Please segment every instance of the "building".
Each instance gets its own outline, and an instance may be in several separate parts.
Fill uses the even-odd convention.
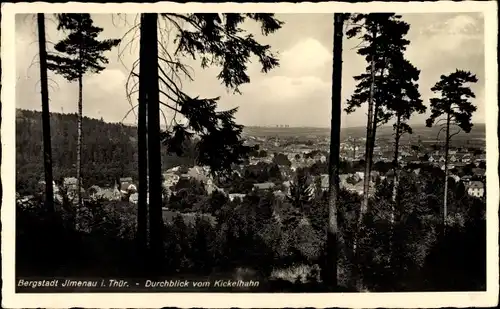
[[[263,183],[260,183],[254,184],[254,189],[259,190],[266,190],[271,189],[275,187],[275,184],[271,182],[267,182]]]
[[[176,174],[171,172],[168,172],[163,174],[164,182],[163,180],[163,185],[165,188],[169,188],[174,186],[179,182],[180,178],[180,176]]]
[[[229,199],[230,201],[234,201],[235,199],[239,199],[243,200],[245,198],[246,194],[236,193],[231,193],[233,194],[229,194]]]
[[[482,182],[478,181],[472,181],[468,184],[467,189],[467,193],[472,196],[476,197],[481,198],[484,196],[485,190],[484,185]]]
[[[133,193],[137,191],[137,189],[136,185],[134,185],[131,177],[127,177],[125,178],[120,178],[120,192],[124,195],[131,193]]]

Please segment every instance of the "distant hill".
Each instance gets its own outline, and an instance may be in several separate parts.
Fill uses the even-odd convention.
[[[107,123],[101,120],[84,117],[83,122],[83,130],[82,173],[85,188],[92,185],[112,185],[117,178],[127,176],[137,179],[137,127],[115,123]],[[18,192],[31,191],[38,182],[43,179],[44,172],[42,151],[43,147],[41,113],[37,111],[23,110],[17,109],[16,114],[16,184]],[[56,181],[63,177],[76,176],[77,114],[71,114],[51,113],[51,129],[54,178]],[[164,150],[161,164],[166,168],[182,164],[192,163],[194,159],[187,157],[183,158],[167,155]]]
[[[276,127],[263,127],[249,126],[244,128],[244,133],[250,135],[262,137],[271,136],[291,136],[304,137],[309,135],[324,136],[330,136],[330,128],[297,127],[282,128]],[[429,128],[424,125],[412,125],[413,131],[412,138],[418,138],[419,135],[422,140],[435,140],[439,133],[440,127],[433,127]],[[471,132],[469,134],[462,132],[456,135],[453,139],[485,140],[486,137],[485,124],[483,123],[474,124]],[[345,138],[349,137],[356,138],[362,138],[366,137],[366,127],[348,127],[341,130],[341,138]],[[393,130],[392,126],[383,126],[378,128],[377,135],[380,138],[392,138]],[[442,132],[440,136],[444,136]]]

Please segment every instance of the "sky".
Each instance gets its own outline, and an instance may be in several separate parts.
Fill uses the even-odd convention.
[[[285,23],[279,31],[266,37],[261,35],[257,23],[245,22],[243,28],[254,35],[259,42],[269,44],[278,55],[281,65],[267,74],[261,72],[261,68],[255,58],[247,67],[251,82],[240,87],[242,94],[234,94],[226,89],[216,78],[220,68],[201,69],[199,60],[183,59],[193,70],[195,81],[183,81],[183,90],[193,96],[208,97],[221,97],[218,108],[222,110],[238,107],[236,122],[249,126],[273,126],[280,125],[318,127],[329,127],[331,115],[331,91],[333,32],[333,14],[277,14],[276,17]],[[471,87],[477,96],[473,103],[478,107],[472,122],[485,123],[485,97],[484,20],[482,13],[415,13],[402,15],[402,19],[411,25],[407,38],[411,42],[406,51],[406,58],[421,70],[419,88],[424,104],[428,105],[433,93],[429,90],[443,74],[449,74],[457,69],[468,70],[477,75],[479,81]],[[136,123],[136,118],[132,112],[124,119],[131,107],[126,94],[126,82],[133,64],[138,58],[138,33],[133,30],[135,15],[119,16],[115,14],[92,14],[95,24],[105,29],[98,38],[123,38],[121,46],[105,54],[109,59],[109,65],[101,74],[85,75],[83,86],[83,115],[111,122]],[[37,31],[35,15],[16,15],[16,108],[41,110],[40,100]],[[76,113],[77,109],[78,91],[77,83],[70,83],[49,71],[49,85],[50,107],[52,112]],[[365,59],[357,54],[358,40],[344,38],[342,92],[343,104],[350,98],[355,88],[354,76],[364,72],[366,65]],[[342,114],[342,127],[365,126],[367,110],[366,105],[350,115]],[[55,21],[47,13],[46,30],[49,52],[56,42],[64,37],[63,33],[57,31]],[[424,124],[430,112],[424,115],[414,115],[409,124]],[[168,43],[169,50],[175,47],[172,32]],[[169,25],[161,25],[164,29]]]

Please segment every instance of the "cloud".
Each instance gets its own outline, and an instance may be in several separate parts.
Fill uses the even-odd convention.
[[[411,27],[408,36],[411,42],[407,49],[406,55],[411,62],[421,69],[433,71],[446,68],[447,71],[451,66],[460,67],[467,66],[477,58],[484,59],[484,21],[481,15],[456,15],[446,18],[437,13],[432,20],[427,19],[429,25],[421,27]]]
[[[190,95],[204,97],[221,97],[219,109],[240,108],[235,121],[248,125],[270,125],[283,124],[307,126],[329,126],[331,114],[332,27],[331,15],[293,14],[284,14],[282,19],[288,21],[281,30],[270,36],[262,39],[262,43],[271,45],[273,51],[279,51],[280,66],[264,75],[256,58],[248,67],[251,83],[241,86],[242,95],[235,95],[224,87],[216,77],[221,68],[200,69],[199,62],[185,59],[195,70],[195,82],[184,82],[184,88]],[[411,42],[406,54],[409,60],[421,70],[419,85],[423,100],[427,104],[431,95],[430,90],[441,74],[447,74],[458,68],[469,70],[478,75],[479,83],[473,88],[478,97],[473,103],[479,106],[473,120],[483,122],[485,113],[484,84],[484,22],[480,14],[438,14],[403,14],[403,19],[411,25],[408,38]],[[125,82],[133,63],[137,58],[137,53],[125,51],[120,62],[116,56],[118,48],[108,54],[110,63],[101,74],[87,75],[84,79],[84,115],[91,117],[102,117],[107,121],[120,121],[130,108],[125,92]],[[21,108],[40,109],[40,94],[38,82],[39,69],[35,63],[28,71],[32,58],[37,62],[36,22],[24,22],[16,20],[16,59],[18,78],[16,89],[16,105]],[[363,72],[366,66],[365,60],[352,48],[359,42],[345,39],[343,57],[342,99],[344,104],[351,95],[355,86],[353,76]],[[59,86],[50,91],[51,110],[59,113],[63,107],[66,113],[76,113],[78,89],[76,83],[69,84],[60,77],[49,73]],[[128,26],[114,26],[109,15],[96,15],[95,23],[105,29],[102,38],[121,37],[128,30]],[[366,126],[366,104],[357,111],[350,115],[342,114],[342,126]],[[50,21],[47,25],[47,37],[56,42],[60,36]],[[410,123],[424,123],[426,115],[413,117]],[[134,121],[133,115],[126,121]]]
[[[321,68],[327,63],[331,62],[332,58],[331,53],[317,40],[311,38],[307,38],[300,41],[289,49],[284,51],[280,56],[281,66],[282,70],[285,74],[294,76],[315,75],[316,71]]]
[[[86,78],[86,85],[92,87],[96,87],[103,91],[115,93],[121,90],[124,90],[125,88],[126,77],[123,71],[116,69],[107,69],[98,74],[94,74],[90,75]]]
[[[297,77],[277,76],[266,77],[254,85],[250,91],[254,94],[259,94],[266,98],[266,101],[274,102],[274,104],[287,104],[292,100],[296,101],[305,100],[315,92],[322,91],[329,88],[330,84],[323,81],[320,78],[312,76]]]

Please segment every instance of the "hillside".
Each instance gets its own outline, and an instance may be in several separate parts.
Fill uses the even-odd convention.
[[[113,184],[116,178],[128,176],[137,178],[137,145],[136,141],[137,133],[135,127],[116,123],[107,123],[100,120],[83,117],[83,129],[82,174],[85,187],[95,184],[103,186]],[[41,113],[37,111],[16,110],[16,185],[19,192],[31,192],[38,182],[43,179],[43,162],[42,151],[43,147]],[[76,176],[77,114],[69,114],[51,113],[52,154],[53,158],[54,180],[59,180],[63,177]],[[189,158],[182,158],[167,155],[164,150],[162,163],[166,168],[193,161]]]
[[[84,117],[83,124],[83,136],[84,144],[82,154],[84,188],[94,184],[103,185],[112,185],[117,178],[127,176],[137,178],[137,136],[136,127],[117,123],[107,123],[101,120]],[[34,187],[43,177],[43,163],[42,152],[43,144],[42,135],[41,112],[17,109],[16,114],[16,166],[17,174],[16,185],[19,192],[32,192]],[[77,114],[71,114],[51,113],[51,130],[54,176],[55,180],[76,175],[76,168]],[[329,128],[292,128],[256,127],[245,127],[243,134],[262,137],[281,136],[293,136],[297,137],[318,136],[329,136]],[[454,137],[455,143],[474,141],[485,143],[485,124],[476,124],[470,134],[461,133]],[[419,138],[423,141],[435,141],[440,127],[428,128],[422,125],[413,125],[414,131],[412,138]],[[193,156],[180,157],[167,155],[166,151],[162,152],[162,167],[167,168],[183,164],[194,164]],[[354,138],[362,138],[366,135],[364,127],[342,128],[341,137],[346,138],[350,136]],[[379,127],[378,138],[392,139],[392,126]]]

